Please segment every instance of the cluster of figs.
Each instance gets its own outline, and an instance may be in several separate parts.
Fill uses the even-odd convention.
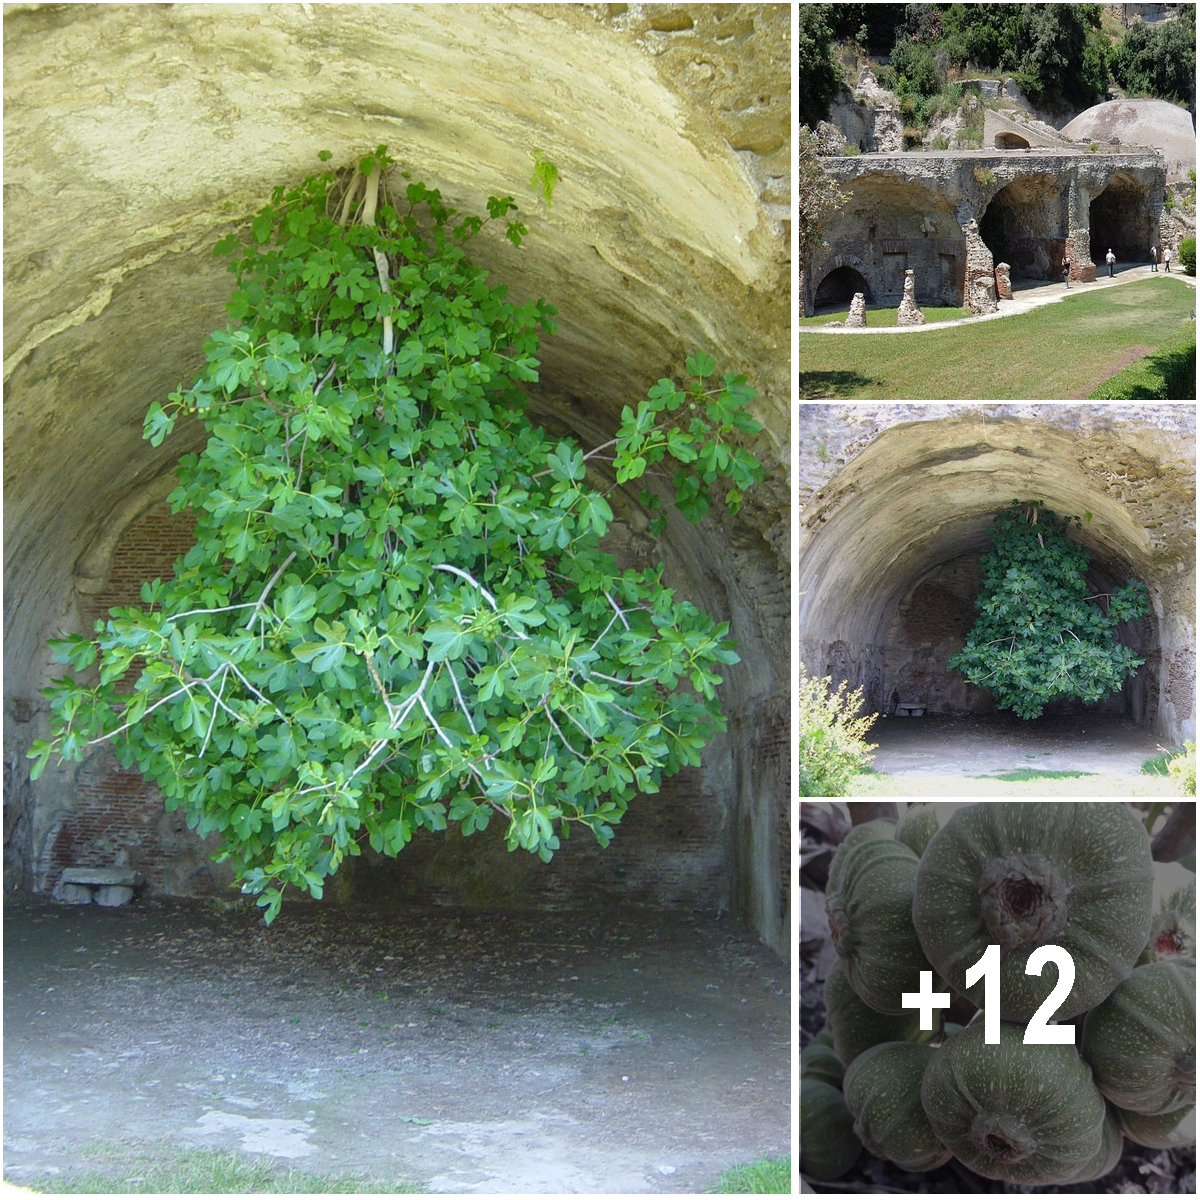
[[[825,980],[827,1026],[801,1054],[800,1171],[817,1180],[835,1180],[852,1168],[863,1150],[913,1172],[930,1171],[955,1158],[982,1177],[1030,1187],[1094,1181],[1112,1170],[1122,1155],[1123,1138],[1152,1149],[1191,1144],[1195,1141],[1195,875],[1193,866],[1152,863],[1148,833],[1128,806],[1115,803],[985,803],[959,807],[946,819],[942,806],[914,805],[897,821],[882,818],[854,828],[830,864],[826,909],[838,959]],[[1050,1023],[1075,1025],[1074,1044],[1025,1044],[1026,1027],[1057,985],[1056,967],[1027,975],[1026,962],[1038,946],[1066,948],[1074,961],[1074,983]],[[999,945],[1000,1044],[985,1042],[985,978],[967,986],[966,975],[992,945]],[[919,992],[921,971],[933,972],[933,991],[949,993],[966,1026],[951,1024],[935,1011],[932,1030],[921,1030],[921,1011],[903,1006],[902,994]]]

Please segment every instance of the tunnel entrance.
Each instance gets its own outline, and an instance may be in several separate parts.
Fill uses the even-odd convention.
[[[862,273],[850,266],[844,265],[835,268],[826,275],[817,289],[813,305],[818,309],[836,306],[843,307],[853,300],[854,295],[859,292],[863,293],[865,301],[870,304],[874,298],[870,287]]]
[[[1002,150],[1030,149],[1030,143],[1022,136],[1009,132],[1000,132],[995,135],[995,148]]]
[[[799,414],[801,446],[826,444],[826,455],[847,454],[848,464],[833,472],[802,514],[798,585],[800,655],[808,671],[862,689],[865,707],[882,715],[875,728],[910,721],[895,714],[898,705],[922,705],[926,724],[963,719],[998,722],[1017,767],[1026,765],[1019,739],[1054,721],[1075,722],[1076,736],[1088,743],[1104,720],[1178,747],[1194,727],[1193,697],[1182,686],[1194,679],[1194,586],[1190,572],[1182,582],[1174,560],[1194,561],[1190,430],[1178,434],[1179,488],[1137,494],[1111,486],[1114,468],[1164,482],[1169,474],[1152,420],[1172,418],[1163,405],[1143,429],[1098,407],[1047,406],[1037,418],[1015,416],[1008,406],[959,406],[953,414],[927,408],[928,417],[902,417],[871,434],[877,416],[857,415],[849,451],[832,443],[839,407],[816,406]],[[997,710],[991,691],[970,685],[946,666],[975,623],[980,558],[987,550],[994,515],[1017,499],[1040,499],[1054,513],[1080,515],[1083,524],[1070,535],[1091,550],[1087,595],[1102,596],[1133,577],[1146,584],[1151,608],[1146,618],[1117,627],[1117,641],[1134,648],[1145,663],[1119,689],[1095,705],[1055,702],[1033,723]],[[953,774],[952,759],[939,765]]]
[[[1003,187],[990,201],[979,224],[980,234],[996,262],[1008,262],[1015,277],[1034,280],[1059,279],[1066,242],[1066,224],[1060,183],[1046,175],[1019,178]]]
[[[1155,236],[1149,191],[1127,176],[1118,173],[1090,205],[1090,239],[1093,260],[1101,264],[1109,247],[1120,261],[1142,262],[1148,260],[1150,248]]]

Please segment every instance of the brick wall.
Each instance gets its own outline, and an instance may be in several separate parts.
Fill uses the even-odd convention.
[[[556,908],[612,903],[693,908],[712,912],[730,908],[732,830],[724,802],[708,786],[704,770],[688,770],[663,783],[661,793],[636,799],[610,847],[603,852],[590,835],[576,833],[548,866],[524,852],[508,853],[497,822],[485,835],[463,839],[456,829],[443,836],[418,834],[396,861],[367,852],[348,863],[326,894],[331,898],[509,907]],[[65,818],[52,845],[46,888],[53,889],[64,867],[126,864],[144,874],[148,894],[203,895],[223,893],[233,874],[209,862],[216,842],[203,842],[187,829],[182,813],[166,813],[160,792],[135,770],[123,770],[110,750],[96,753],[80,770],[73,798],[75,809]],[[129,527],[118,543],[105,589],[84,606],[86,629],[116,605],[140,604],[140,587],[147,579],[171,577],[175,560],[192,546],[194,520],[161,504]],[[787,779],[785,726],[759,730],[754,751],[769,756],[771,770]],[[706,760],[718,763],[730,751],[722,739],[709,748]],[[781,854],[787,855],[787,812],[780,812]],[[129,687],[137,678],[136,668],[125,678]],[[785,882],[780,904],[788,902]]]
[[[122,861],[146,876],[148,892],[178,891],[179,831],[173,827],[183,823],[164,811],[161,793],[135,770],[123,770],[110,750],[99,750],[80,769],[73,797],[74,809],[62,822],[50,850],[47,888],[53,889],[63,869],[70,866],[106,867]],[[85,630],[91,632],[95,621],[105,619],[113,606],[140,605],[141,583],[158,577],[169,578],[173,573],[175,560],[193,545],[194,516],[188,513],[173,514],[164,502],[130,525],[119,541],[104,590],[88,598],[81,607]],[[131,687],[139,674],[136,662],[121,685]],[[202,865],[191,863],[193,871]]]

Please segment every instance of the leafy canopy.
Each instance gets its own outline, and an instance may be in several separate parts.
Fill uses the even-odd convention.
[[[1037,718],[1050,700],[1071,697],[1090,704],[1115,691],[1143,662],[1130,647],[1116,644],[1116,625],[1143,617],[1148,610],[1146,588],[1135,579],[1104,596],[1089,595],[1085,575],[1091,556],[1086,547],[1068,537],[1069,529],[1083,525],[1079,517],[1058,518],[1038,501],[1016,502],[996,516],[990,535],[991,550],[981,558],[982,584],[975,603],[980,614],[962,649],[949,660],[949,669],[960,671],[971,684],[991,689],[998,705],[1028,719]],[[1107,599],[1107,609],[1095,601]]]
[[[144,435],[158,446],[182,413],[197,415],[210,435],[204,451],[181,458],[171,506],[196,513],[196,545],[177,563],[174,578],[146,583],[141,607],[114,608],[93,639],[70,635],[53,641],[56,657],[81,672],[100,667],[90,684],[68,675],[51,685],[53,736],[34,745],[35,778],[52,755],[79,760],[88,746],[111,740],[123,764],[137,766],[201,835],[220,833],[222,852],[272,920],[289,885],[321,897],[324,880],[363,843],[395,856],[420,828],[472,833],[502,819],[508,844],[549,859],[576,825],[606,846],[633,796],[689,764],[724,724],[716,691],[722,668],[738,661],[727,628],[661,584],[662,569],[620,570],[599,544],[614,516],[605,494],[586,482],[588,452],[529,423],[523,386],[538,379],[538,334],[554,332],[554,309],[540,300],[517,306],[466,257],[466,245],[496,221],[515,246],[526,234],[511,197],[489,199],[487,218],[459,215],[423,183],[389,184],[391,161],[382,145],[352,172],[326,172],[275,193],[242,238],[219,242],[237,282],[228,310],[233,322],[208,338],[202,374],[147,412]],[[718,483],[732,511],[762,468],[737,440],[762,428],[743,411],[755,394],[740,374],[718,376],[711,356],[688,357],[686,386],[663,377],[636,407],[626,406],[611,444],[619,484],[671,465],[675,505],[692,521],[705,516]]]

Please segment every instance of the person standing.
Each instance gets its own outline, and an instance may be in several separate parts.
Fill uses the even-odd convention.
[[[1114,265],[1116,260],[1115,255],[1111,247],[1107,250],[1106,258],[1106,262],[1108,266],[1108,273],[1110,278],[1112,278],[1114,274]]]
[[[1163,248],[1163,260],[1165,272],[1170,273],[1171,250],[1169,246]]]
[[[1158,249],[1157,245],[1152,245],[1150,248],[1152,263],[1151,271],[1157,273],[1158,257]]]
[[[1070,258],[1065,256],[1062,263],[1062,273],[1065,285],[1069,290],[1069,277],[1071,266]]]

